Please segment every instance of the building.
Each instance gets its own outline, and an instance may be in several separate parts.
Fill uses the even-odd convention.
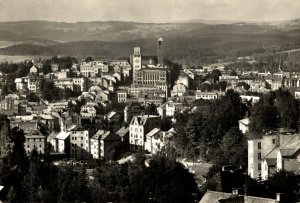
[[[220,192],[214,191],[207,191],[202,198],[199,203],[280,203],[280,194],[277,194],[276,199],[265,198],[252,196],[240,195],[239,194],[237,189],[233,189],[233,192],[231,193]]]
[[[262,174],[261,172],[262,166],[262,162],[263,158],[276,148],[278,141],[278,134],[276,133],[269,133],[271,134],[262,135],[248,140],[248,174],[252,179],[262,178]]]
[[[126,103],[127,101],[128,94],[126,90],[117,90],[115,91],[117,98],[117,102],[120,103]]]
[[[93,119],[96,115],[96,110],[94,106],[92,105],[86,104],[88,105],[83,105],[81,108],[80,114],[83,120],[84,119]]]
[[[35,149],[38,153],[43,154],[45,151],[46,146],[47,142],[47,137],[43,134],[42,134],[40,130],[36,129],[34,130],[32,130],[25,132],[25,144],[24,142],[25,149],[27,153],[28,154],[29,154]]]
[[[239,120],[239,130],[244,134],[248,132],[249,130],[250,119],[249,118],[246,118]]]
[[[132,64],[133,76],[133,80],[134,82],[136,78],[135,77],[136,71],[141,69],[142,67],[141,51],[140,47],[134,47],[134,52],[132,56]]]
[[[132,117],[137,116],[143,115],[145,112],[145,108],[140,104],[136,102],[137,103],[132,103],[124,108],[124,122],[126,122],[126,123],[130,121],[131,121]]]
[[[180,108],[181,110],[183,106],[182,103],[177,103],[173,101],[169,101],[161,105],[157,108],[158,114],[163,118],[170,117],[174,117],[176,111],[180,111]]]
[[[91,138],[91,153],[94,159],[104,159],[109,160],[113,158],[112,156],[113,154],[114,149],[120,141],[121,140],[119,136],[115,134],[110,131],[98,130],[95,135]]]
[[[155,128],[146,134],[145,148],[144,149],[152,154],[157,154],[162,151],[167,144],[168,140],[174,135],[172,133],[168,132],[161,131],[159,128]]]
[[[284,170],[288,171],[292,171],[298,174],[300,173],[300,135],[298,134],[294,134],[292,135],[281,135],[280,138],[280,144],[278,148],[277,149],[277,155],[276,159],[277,167],[277,171]]]
[[[225,95],[225,92],[203,92],[199,90],[197,90],[195,94],[195,98],[198,99],[210,100],[219,99],[220,97]]]
[[[161,119],[160,116],[152,115],[145,115],[141,116],[134,116],[131,121],[129,127],[129,137],[130,145],[132,149],[144,149],[144,145],[146,140],[146,134],[156,127],[159,127]]]
[[[76,126],[75,128],[70,131],[70,145],[71,143],[70,150],[70,154],[71,158],[82,159],[87,159],[90,157],[89,152],[90,152],[89,133],[88,131],[79,126]]]
[[[171,91],[171,97],[180,97],[184,96],[188,94],[188,89],[186,85],[185,87],[185,85],[181,83],[178,83],[174,85],[172,90]]]

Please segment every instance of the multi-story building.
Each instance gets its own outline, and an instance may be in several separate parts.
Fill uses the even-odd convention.
[[[45,151],[46,146],[47,142],[47,137],[41,133],[41,131],[37,129],[33,130],[32,130],[25,132],[25,149],[28,154],[30,154],[34,149],[39,153],[43,154]]]
[[[82,159],[88,159],[90,155],[89,156],[90,151],[90,147],[89,132],[81,127],[80,126],[76,126],[75,128],[70,131],[70,145],[71,143],[70,150],[70,154],[71,158]]]
[[[86,63],[87,62],[83,62],[80,66],[80,72],[83,76],[88,78],[91,77],[95,77],[99,75],[101,73],[110,71],[109,70],[109,68],[106,62],[102,61],[93,61]]]
[[[40,93],[41,91],[41,87],[43,79],[44,78],[36,77],[28,77],[28,87],[27,87],[30,93],[31,92],[36,93]]]
[[[83,120],[84,119],[93,119],[96,115],[96,110],[94,106],[92,105],[83,105],[81,108],[80,114]]]
[[[145,108],[141,105],[138,103],[131,103],[131,104],[125,107],[124,110],[124,122],[126,122],[126,123],[130,121],[131,121],[132,117],[135,116],[139,116],[144,114],[145,112]]]
[[[162,151],[167,144],[170,138],[173,136],[172,129],[169,131],[162,131],[158,128],[155,128],[146,134],[145,149],[147,151],[151,153],[152,154],[156,154]]]
[[[183,107],[182,103],[177,103],[173,101],[168,101],[161,105],[157,108],[158,113],[162,118],[169,117],[174,117],[176,111],[179,111]]]
[[[198,99],[210,100],[219,99],[220,97],[225,95],[225,92],[203,92],[199,90],[197,90],[195,94],[195,98]]]
[[[96,132],[96,133],[91,139],[91,153],[94,159],[104,159],[108,160],[112,158],[112,153],[115,146],[119,143],[120,143],[120,137],[113,133],[109,131],[100,130]]]
[[[267,179],[272,167],[278,168],[274,171],[285,170],[300,172],[299,171],[300,162],[298,160],[298,153],[297,153],[300,148],[300,138],[299,134],[294,134],[294,131],[282,130],[277,131],[273,131],[269,132],[264,135],[258,135],[248,140],[248,173],[251,178],[258,178]]]
[[[85,91],[86,89],[86,79],[84,78],[66,78],[64,79],[54,79],[53,81],[55,86],[61,89],[66,89],[66,88],[70,89],[74,91]]]
[[[115,91],[116,95],[117,101],[119,103],[126,103],[127,101],[128,94],[126,90],[117,90]]]
[[[144,115],[142,116],[134,116],[131,121],[129,127],[129,139],[131,147],[131,148],[136,149],[144,149],[144,144],[146,140],[146,139],[145,135],[153,129],[157,127],[159,127],[161,119],[160,116],[152,115]]]

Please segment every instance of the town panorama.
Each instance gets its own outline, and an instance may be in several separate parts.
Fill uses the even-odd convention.
[[[0,13],[0,202],[25,203],[85,202],[164,203],[295,203],[300,201],[300,25],[300,19],[270,21],[216,20],[193,20],[158,23],[123,21],[61,22],[48,21],[38,17],[34,20],[10,20]],[[39,14],[32,8],[32,17]],[[6,5],[7,1],[3,0],[0,5]],[[74,4],[66,14],[77,6]]]

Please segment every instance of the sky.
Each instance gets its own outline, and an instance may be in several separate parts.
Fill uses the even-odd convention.
[[[235,21],[279,21],[300,18],[300,0],[0,0],[0,21],[42,20],[64,22],[101,21],[110,21],[112,20],[159,23],[179,21],[194,19],[216,20]]]

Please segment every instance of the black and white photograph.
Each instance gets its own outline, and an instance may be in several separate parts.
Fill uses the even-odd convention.
[[[0,203],[300,203],[300,0],[0,0]]]

